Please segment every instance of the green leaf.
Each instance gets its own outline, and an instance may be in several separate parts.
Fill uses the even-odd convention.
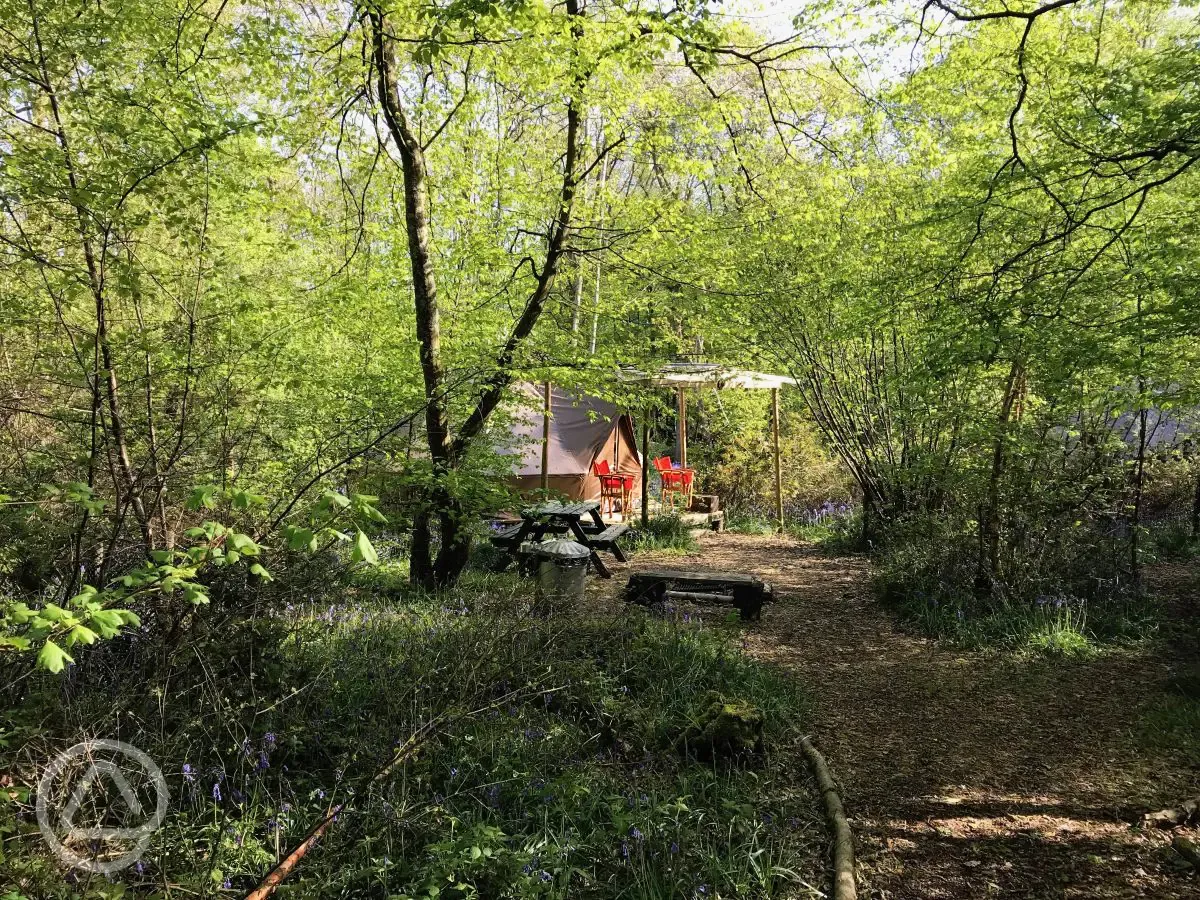
[[[108,609],[95,611],[89,619],[89,623],[99,629],[100,636],[106,639],[111,639],[117,635],[125,621],[121,611]]]
[[[253,563],[249,569],[250,573],[257,576],[267,582],[273,581],[272,577],[266,569],[260,563]]]
[[[247,535],[238,533],[230,533],[227,542],[227,546],[233,551],[246,556],[253,556],[258,555],[261,551],[261,547],[251,538]]]
[[[209,599],[200,586],[193,584],[187,584],[184,589],[184,600],[193,605],[205,605],[209,603]]]
[[[83,585],[79,593],[70,599],[69,604],[76,607],[81,607],[98,596],[98,592],[96,588],[90,585]]]
[[[47,640],[38,655],[36,664],[53,674],[57,674],[61,672],[67,663],[74,663],[73,658],[52,641]]]
[[[245,490],[238,490],[232,494],[231,501],[231,506],[236,509],[248,509],[252,507],[260,507],[265,506],[267,502],[265,498],[261,496]]]
[[[68,646],[72,646],[77,643],[83,643],[89,645],[94,644],[99,637],[95,632],[83,625],[76,625],[67,633],[66,640]]]
[[[318,509],[323,511],[333,507],[340,509],[344,509],[351,504],[351,500],[344,495],[333,491],[326,491],[322,496],[318,504]]]
[[[212,484],[194,487],[186,502],[187,509],[194,511],[202,509],[212,509],[216,507],[219,498],[220,490],[218,486]]]
[[[362,530],[358,530],[356,535],[352,552],[352,560],[355,562],[365,562],[372,565],[377,564],[378,559],[376,551],[366,534]]]
[[[293,551],[299,551],[308,550],[311,552],[316,550],[317,543],[315,535],[311,529],[288,526],[285,532],[288,548]]]
[[[23,602],[18,602],[10,606],[7,613],[10,619],[16,624],[25,624],[35,617],[36,613],[32,610]]]

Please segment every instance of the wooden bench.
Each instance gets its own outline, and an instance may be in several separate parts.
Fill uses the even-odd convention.
[[[610,551],[621,562],[627,562],[627,558],[617,543],[618,539],[630,530],[630,526],[625,524],[615,524],[590,537],[591,544],[598,548]]]
[[[646,605],[665,602],[673,599],[706,602],[730,603],[737,608],[744,620],[760,619],[762,603],[774,601],[773,588],[758,577],[736,573],[670,570],[653,570],[632,574],[624,592],[625,601]]]

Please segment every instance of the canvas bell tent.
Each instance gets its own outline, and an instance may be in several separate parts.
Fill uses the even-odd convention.
[[[612,471],[635,476],[634,497],[641,477],[641,466],[632,419],[609,402],[589,395],[575,395],[557,387],[549,389],[550,418],[545,417],[547,394],[544,385],[522,384],[515,387],[521,403],[512,426],[512,437],[499,452],[517,457],[513,486],[524,495],[544,487],[575,500],[591,500],[600,498],[600,480],[594,473],[594,464],[606,459]]]

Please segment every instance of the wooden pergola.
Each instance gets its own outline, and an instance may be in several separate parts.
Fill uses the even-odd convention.
[[[668,364],[652,373],[629,369],[621,370],[622,379],[654,387],[674,388],[677,396],[677,432],[681,467],[687,467],[687,393],[690,388],[772,390],[772,418],[776,519],[780,530],[784,528],[782,493],[779,392],[783,386],[796,384],[796,380],[787,376],[755,372],[712,363],[677,362]],[[644,415],[641,438],[642,476],[641,483],[642,525],[647,525],[649,506],[649,415]]]

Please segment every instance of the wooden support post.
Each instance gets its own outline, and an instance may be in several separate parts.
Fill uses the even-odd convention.
[[[550,382],[545,382],[544,389],[543,432],[541,454],[541,488],[544,494],[548,492],[549,478],[549,452],[551,421],[552,387]]]
[[[688,420],[687,397],[687,389],[683,388],[680,393],[681,413],[680,427],[681,453],[681,457],[680,462],[681,468],[687,468],[688,464]]]
[[[641,441],[641,524],[644,529],[648,526],[649,518],[649,471],[650,463],[649,459],[650,453],[649,441],[650,433],[650,409],[646,408],[643,419]]]
[[[776,514],[779,530],[783,533],[784,525],[780,440],[780,425],[779,388],[772,388],[772,412],[775,492]]]

